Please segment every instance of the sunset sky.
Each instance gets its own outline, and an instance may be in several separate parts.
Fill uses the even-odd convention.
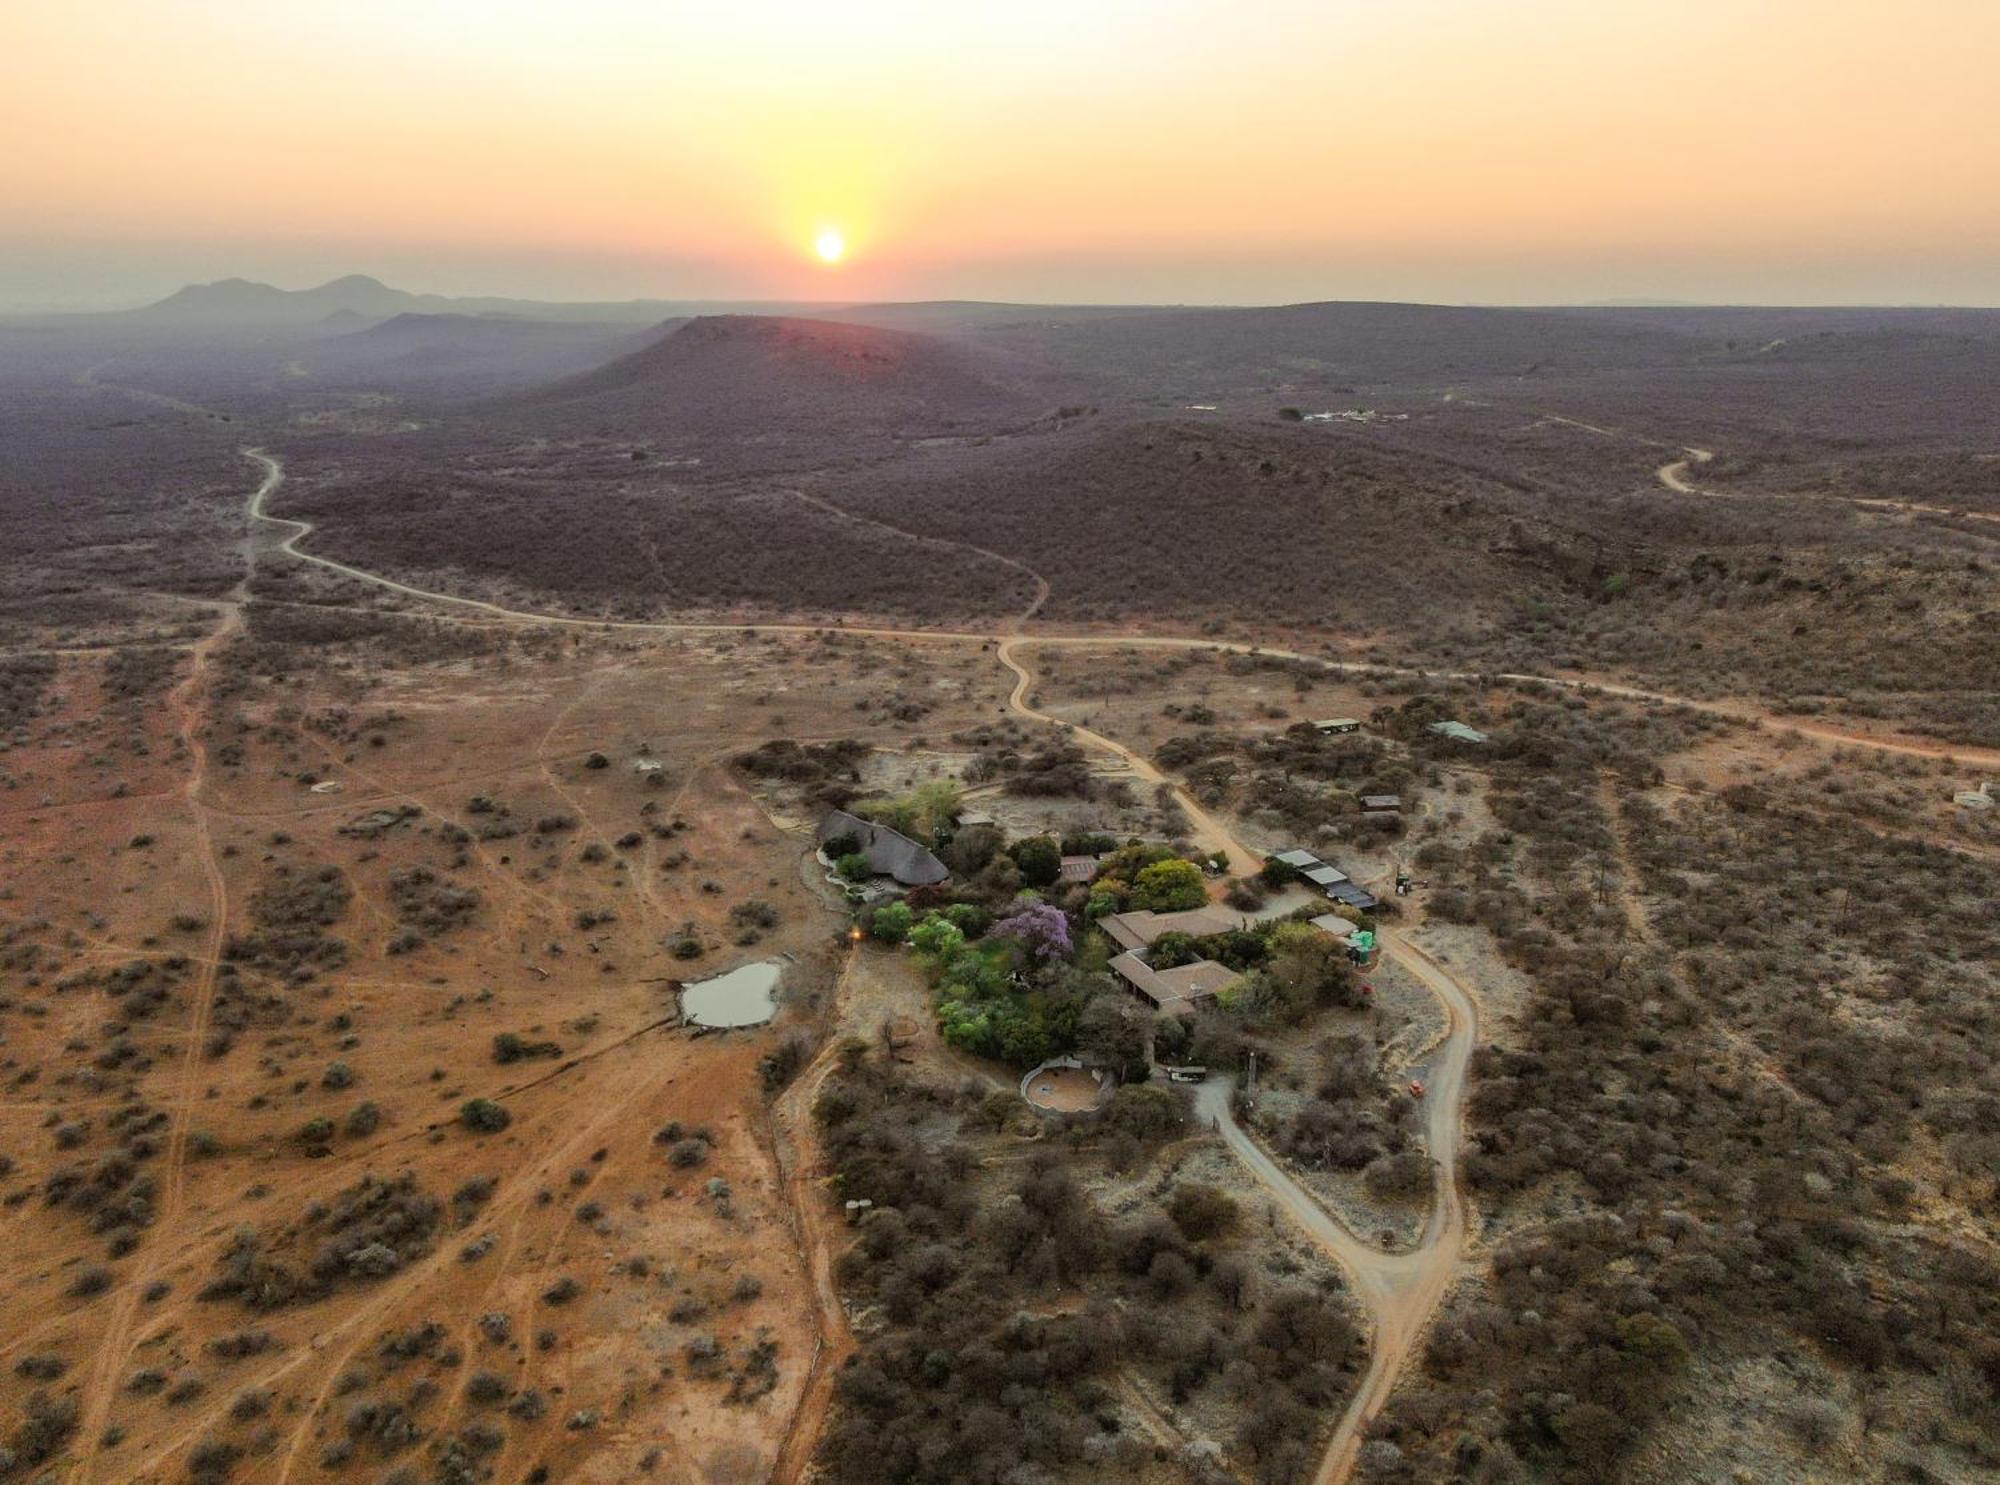
[[[0,30],[0,307],[136,304],[188,281],[242,275],[294,287],[357,271],[417,290],[566,297],[993,298],[1051,301],[1259,302],[1350,297],[1517,303],[1639,298],[1776,302],[2000,302],[2000,0],[856,0],[3,0]],[[829,267],[814,246],[829,229],[845,238],[846,258]]]

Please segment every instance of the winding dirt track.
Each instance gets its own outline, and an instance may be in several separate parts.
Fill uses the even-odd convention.
[[[510,608],[496,603],[417,587],[300,549],[298,544],[316,529],[311,522],[268,515],[263,505],[284,480],[281,461],[254,447],[243,452],[266,468],[266,478],[252,494],[248,509],[253,519],[289,530],[276,549],[296,559],[413,598],[471,610],[511,622],[592,630],[676,634],[782,633],[815,634],[830,632],[909,641],[1001,643],[1003,662],[1017,675],[1016,698],[1024,692],[1023,670],[1012,658],[1013,645],[1215,651],[1304,662],[1336,674],[1387,677],[1423,676],[1478,683],[1534,684],[1687,708],[1737,720],[1780,727],[1820,740],[1912,756],[1951,757],[1982,768],[2000,769],[2000,749],[1959,746],[1908,735],[1886,736],[1780,717],[1749,703],[1683,697],[1586,677],[1440,669],[1343,660],[1271,646],[1184,636],[1094,634],[1021,636],[1021,626],[1043,605],[1046,585],[1038,578],[1037,596],[1027,610],[998,631],[933,629],[794,622],[734,622],[650,621],[597,619]],[[1084,739],[1108,746],[1108,739],[1078,729]],[[1026,714],[1051,721],[1046,715],[1017,705]]]
[[[1466,988],[1421,950],[1396,934],[1382,933],[1383,952],[1419,977],[1447,1012],[1447,1035],[1434,1058],[1426,1105],[1426,1137],[1433,1160],[1434,1195],[1429,1217],[1416,1245],[1407,1252],[1386,1253],[1357,1236],[1279,1166],[1235,1120],[1232,1105],[1235,1088],[1229,1080],[1212,1080],[1197,1089],[1197,1110],[1212,1123],[1240,1162],[1266,1187],[1288,1214],[1344,1268],[1372,1326],[1369,1363],[1349,1405],[1337,1423],[1315,1477],[1316,1485],[1338,1485],[1352,1473],[1367,1424],[1381,1411],[1417,1350],[1432,1315],[1458,1275],[1468,1235],[1468,1218],[1459,1178],[1465,1077],[1478,1034],[1478,1006]]]
[[[1429,955],[1399,934],[1385,931],[1379,937],[1385,953],[1417,977],[1438,1000],[1446,1015],[1446,1037],[1434,1056],[1425,1109],[1427,1146],[1433,1161],[1433,1202],[1423,1231],[1412,1250],[1389,1254],[1356,1236],[1282,1169],[1235,1120],[1232,1107],[1234,1085],[1227,1079],[1211,1080],[1197,1089],[1197,1110],[1212,1122],[1232,1152],[1302,1228],[1345,1269],[1373,1327],[1369,1366],[1336,1427],[1315,1477],[1316,1485],[1338,1485],[1352,1474],[1365,1426],[1380,1412],[1415,1352],[1429,1320],[1458,1273],[1469,1229],[1459,1175],[1466,1073],[1478,1033],[1478,1009],[1473,994]],[[1122,759],[1145,779],[1168,786],[1193,825],[1191,835],[1202,848],[1223,853],[1237,875],[1256,871],[1263,861],[1176,784],[1127,746],[1091,730],[1072,726],[1070,735]],[[1002,642],[998,657],[1017,677],[1008,705],[1019,714],[1064,726],[1028,702],[1034,674],[1014,655],[1015,639]]]
[[[1370,1361],[1355,1395],[1335,1428],[1315,1485],[1339,1485],[1351,1475],[1367,1423],[1379,1413],[1414,1355],[1429,1320],[1459,1273],[1469,1222],[1459,1176],[1466,1071],[1478,1033],[1478,1007],[1469,989],[1405,936],[1385,931],[1381,947],[1434,993],[1446,1012],[1447,1033],[1433,1063],[1426,1103],[1426,1134],[1434,1166],[1434,1200],[1424,1231],[1411,1251],[1387,1254],[1354,1235],[1280,1168],[1234,1120],[1228,1082],[1204,1084],[1197,1101],[1233,1152],[1289,1213],[1347,1272],[1373,1326]],[[1748,704],[1694,700],[1586,678],[1421,669],[1340,660],[1265,646],[1176,636],[1022,635],[1049,595],[1047,582],[1017,561],[978,549],[1032,577],[1036,594],[1026,610],[995,632],[775,622],[721,623],[603,620],[512,609],[497,603],[419,588],[298,548],[313,524],[267,514],[263,506],[285,479],[281,461],[259,449],[244,450],[267,472],[247,505],[250,518],[286,530],[277,548],[293,558],[416,599],[468,609],[512,622],[599,630],[681,634],[837,632],[902,640],[998,644],[997,658],[1015,677],[1007,706],[1019,715],[1066,728],[1077,741],[1122,759],[1141,780],[1170,789],[1191,823],[1190,837],[1205,850],[1222,853],[1237,874],[1256,870],[1261,860],[1147,759],[1103,734],[1064,721],[1032,706],[1033,672],[1017,651],[1033,646],[1222,651],[1298,661],[1349,675],[1426,675],[1474,682],[1529,683],[1691,708],[1749,722],[1782,726],[1830,742],[1914,755],[1948,756],[2000,769],[2000,750],[1951,747],[1922,738],[1879,736],[1776,718]],[[837,1361],[852,1344],[826,1266],[831,1247],[822,1213],[814,1213],[799,1164],[813,1164],[813,1154],[786,1173],[802,1209],[823,1338],[801,1405],[782,1447],[778,1479],[795,1482],[807,1467],[830,1398]],[[797,1083],[785,1131],[803,1147],[811,1138],[805,1100],[826,1072],[822,1064]],[[1706,462],[1708,451],[1688,449],[1688,456],[1656,471],[1663,486],[1684,493],[1704,493],[1684,480],[1690,462]]]
[[[1924,515],[1988,523],[2000,523],[2000,513],[1957,509],[1918,502],[1828,492],[1818,497],[1874,511],[1911,515]],[[1691,466],[1709,463],[1714,457],[1713,451],[1689,446],[1685,451],[1688,457],[1662,465],[1655,473],[1660,483],[1675,493],[1717,499],[1739,498],[1729,493],[1700,486],[1687,479]]]

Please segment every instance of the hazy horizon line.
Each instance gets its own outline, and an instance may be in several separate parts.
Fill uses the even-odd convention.
[[[0,300],[0,319],[88,318],[141,312],[164,303],[185,290],[239,284],[297,296],[357,278],[412,297],[463,302],[495,301],[580,309],[616,305],[706,305],[808,307],[832,309],[940,305],[1075,309],[1274,309],[1316,304],[1370,304],[1494,310],[1675,309],[2000,311],[2000,303],[1944,300],[1835,299],[1790,301],[1626,295],[1567,300],[1517,301],[1336,295],[1265,300],[1217,299],[986,298],[974,295],[920,295],[909,298],[854,296],[679,295],[660,293],[584,298],[520,292],[461,291],[407,288],[377,274],[358,270],[290,288],[270,280],[232,273],[213,279],[192,279],[156,297],[144,299],[81,297],[62,303]]]

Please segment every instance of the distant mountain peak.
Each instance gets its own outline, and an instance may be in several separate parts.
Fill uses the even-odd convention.
[[[135,312],[139,317],[219,324],[263,324],[316,323],[343,312],[363,319],[380,319],[427,302],[424,298],[391,287],[366,274],[350,274],[304,290],[283,290],[270,284],[234,277],[207,284],[189,285],[153,305]]]

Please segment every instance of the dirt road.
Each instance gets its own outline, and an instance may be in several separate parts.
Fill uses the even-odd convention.
[[[1007,705],[1017,713],[1046,724],[1066,728],[1073,737],[1124,761],[1139,779],[1151,785],[1170,787],[1191,825],[1190,838],[1203,852],[1226,854],[1231,872],[1240,875],[1257,871],[1262,864],[1262,858],[1246,850],[1223,826],[1147,759],[1131,749],[1102,734],[1034,709],[1028,699],[1034,683],[1033,671],[1016,657],[1015,646],[1023,641],[1011,637],[999,643],[998,658],[1016,677]]]
[[[1956,509],[1918,502],[1826,492],[1809,498],[1831,500],[1870,510],[1909,515],[1927,515],[1989,523],[2000,523],[2000,513]],[[1737,498],[1733,493],[1706,488],[1692,483],[1687,476],[1691,465],[1705,464],[1715,457],[1711,450],[1689,447],[1685,451],[1689,457],[1662,465],[1655,472],[1660,483],[1675,493],[1721,499]]]
[[[1705,495],[1711,493],[1693,485],[1686,480],[1686,475],[1691,463],[1706,463],[1714,459],[1713,451],[1694,447],[1687,447],[1684,451],[1687,457],[1664,464],[1656,470],[1656,478],[1667,488],[1677,493],[1692,495]]]
[[[834,1268],[844,1247],[825,1186],[828,1174],[812,1121],[812,1106],[838,1059],[840,1039],[830,1037],[813,1061],[779,1098],[773,1120],[773,1147],[804,1258],[809,1268],[820,1335],[799,1402],[788,1424],[770,1478],[770,1485],[796,1485],[806,1477],[830,1410],[838,1373],[856,1346],[838,1291]],[[842,978],[851,973],[859,949],[851,951]]]
[[[241,545],[242,573],[228,598],[220,622],[191,649],[189,671],[168,698],[188,765],[183,791],[208,895],[207,932],[202,954],[192,959],[195,969],[178,1078],[160,1176],[160,1197],[150,1242],[141,1245],[138,1270],[120,1290],[79,1399],[80,1441],[70,1480],[87,1481],[95,1466],[117,1386],[128,1360],[143,1293],[167,1261],[166,1248],[187,1207],[187,1157],[194,1116],[200,1102],[201,1074],[228,925],[228,894],[203,795],[208,763],[204,718],[213,658],[240,630],[254,562],[254,540],[247,532]]]
[[[1431,1318],[1458,1275],[1469,1231],[1459,1174],[1466,1074],[1478,1034],[1478,1007],[1467,989],[1428,955],[1396,933],[1381,934],[1384,953],[1418,977],[1437,998],[1447,1014],[1446,1036],[1436,1055],[1425,1101],[1426,1140],[1433,1159],[1433,1199],[1427,1223],[1413,1250],[1387,1254],[1354,1234],[1280,1167],[1235,1120],[1231,1106],[1234,1088],[1228,1080],[1212,1080],[1197,1089],[1197,1111],[1214,1125],[1232,1152],[1290,1215],[1345,1271],[1372,1325],[1369,1364],[1347,1409],[1337,1424],[1315,1478],[1316,1485],[1341,1485],[1354,1469],[1366,1425],[1378,1415],[1418,1351]]]
[[[1352,1474],[1366,1425],[1380,1412],[1416,1351],[1432,1314],[1457,1275],[1467,1237],[1467,1222],[1459,1175],[1466,1073],[1478,1030],[1477,1004],[1469,991],[1431,957],[1399,934],[1385,931],[1379,936],[1383,952],[1417,977],[1439,1001],[1446,1015],[1446,1035],[1434,1058],[1425,1109],[1426,1142],[1433,1161],[1433,1202],[1417,1246],[1405,1253],[1386,1253],[1353,1234],[1295,1181],[1236,1123],[1231,1106],[1234,1085],[1224,1078],[1202,1084],[1197,1093],[1197,1110],[1214,1124],[1232,1152],[1289,1213],[1346,1271],[1372,1325],[1370,1360],[1357,1391],[1335,1429],[1315,1479],[1317,1485],[1339,1485]],[[1150,782],[1166,784],[1192,823],[1201,848],[1224,853],[1238,876],[1256,871],[1263,861],[1177,785],[1126,746],[1086,728],[1071,727],[1071,735],[1122,758]],[[1016,657],[1012,638],[999,645],[999,658],[1017,677],[1008,706],[1023,716],[1064,725],[1029,705],[1034,673]]]
[[[495,603],[417,587],[300,549],[298,543],[314,531],[313,523],[266,514],[265,501],[284,481],[281,462],[254,447],[243,452],[266,469],[266,476],[249,501],[250,517],[288,530],[276,549],[288,556],[409,597],[477,611],[509,622],[607,631],[671,634],[824,633],[833,630],[844,634],[909,641],[1001,643],[1003,662],[1015,673],[1020,694],[1026,674],[1013,657],[1014,645],[1213,651],[1299,661],[1341,675],[1390,677],[1429,676],[1444,680],[1535,684],[1675,706],[1786,729],[1823,740],[1915,756],[1954,757],[1979,768],[2000,769],[2000,750],[1956,745],[1905,735],[1885,736],[1783,718],[1744,701],[1703,701],[1587,677],[1438,669],[1341,660],[1266,645],[1179,636],[1095,634],[1022,636],[1018,630],[1041,606],[1046,596],[1042,581],[1028,609],[999,630],[914,629],[899,627],[787,622],[711,622],[607,620],[510,608]],[[1123,756],[1123,749],[1098,735],[1085,733],[1086,737]],[[1016,707],[1042,720],[1055,720],[1031,709]]]

